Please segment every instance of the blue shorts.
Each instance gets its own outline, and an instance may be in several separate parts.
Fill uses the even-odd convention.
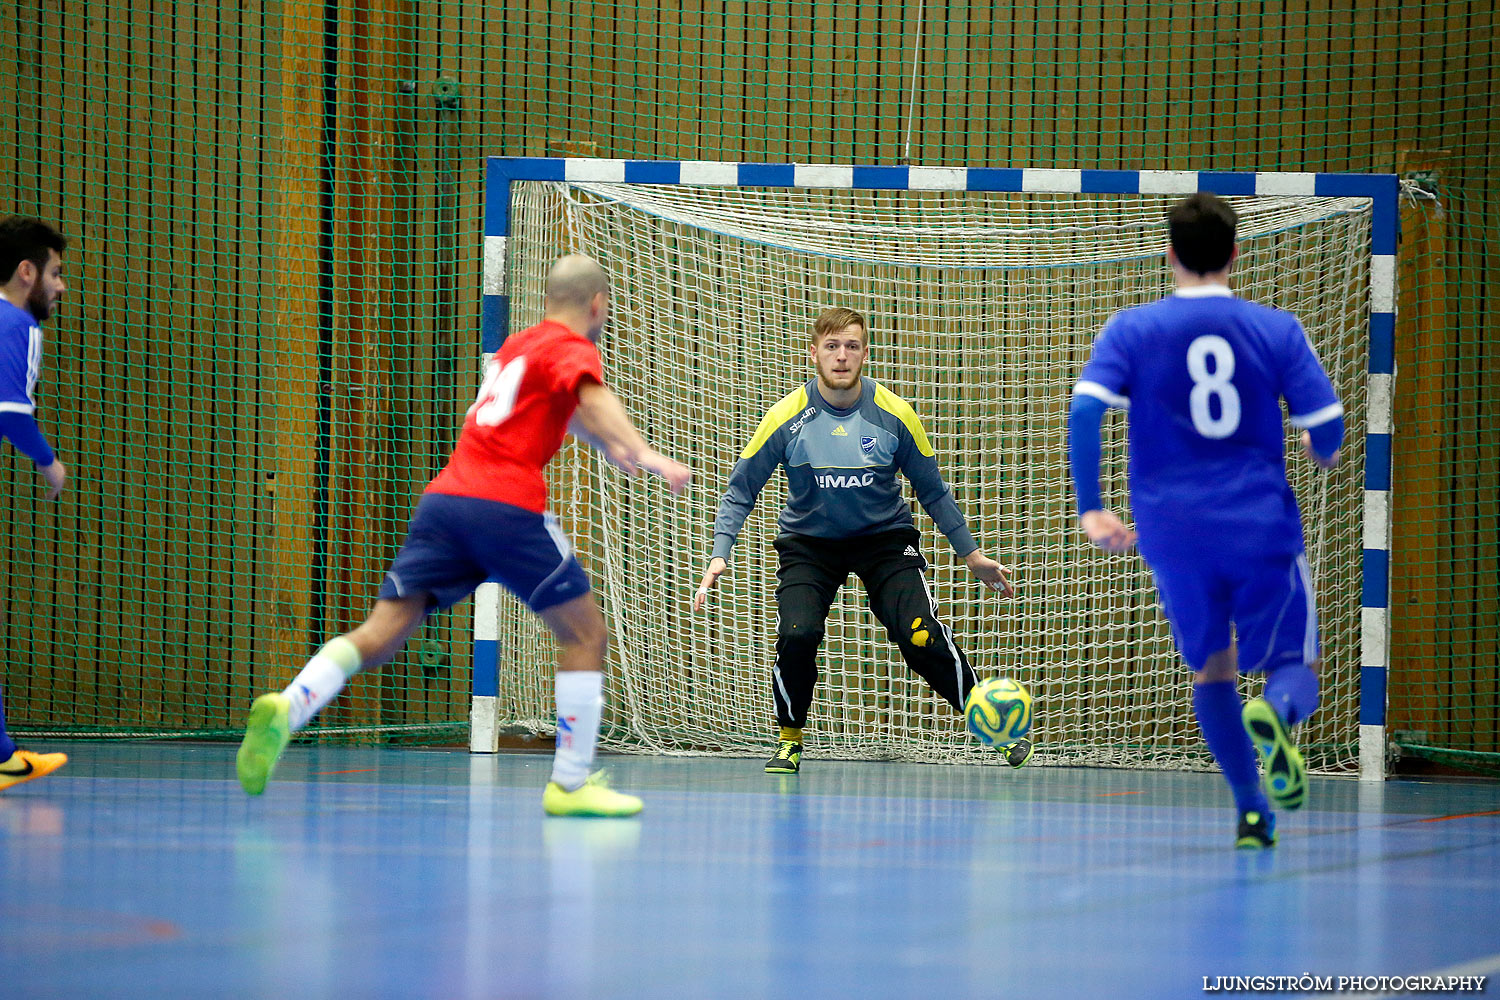
[[[392,599],[426,592],[429,610],[446,609],[471,594],[483,581],[495,579],[537,613],[588,593],[591,585],[567,538],[551,514],[542,514],[491,500],[440,494],[425,494],[419,501],[406,537],[379,589],[380,598]]]
[[[1240,671],[1253,672],[1273,669],[1287,662],[1310,663],[1318,658],[1320,649],[1315,599],[1305,552],[1254,557],[1236,553],[1153,559],[1151,566],[1160,599],[1181,656],[1195,671],[1203,668],[1209,656],[1230,646],[1232,621]]]

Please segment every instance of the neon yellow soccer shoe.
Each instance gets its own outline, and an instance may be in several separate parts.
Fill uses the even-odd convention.
[[[598,817],[611,818],[626,817],[638,814],[644,808],[641,798],[610,790],[603,771],[592,773],[579,788],[570,792],[555,782],[549,782],[544,791],[543,801],[544,811],[553,816]]]
[[[273,693],[260,696],[253,703],[244,738],[236,757],[237,772],[240,782],[247,793],[257,795],[262,793],[290,737],[289,714],[290,700],[285,694]]]

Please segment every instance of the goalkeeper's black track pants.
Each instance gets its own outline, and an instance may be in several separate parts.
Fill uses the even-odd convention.
[[[920,535],[913,526],[845,539],[827,539],[783,532],[774,543],[780,558],[777,593],[778,622],[772,684],[777,720],[782,727],[804,727],[818,677],[817,655],[825,633],[825,623],[835,594],[853,571],[864,584],[872,610],[913,671],[922,676],[936,693],[959,710],[977,678],[966,656],[957,645],[948,626],[939,620],[924,575],[927,564],[919,550]]]

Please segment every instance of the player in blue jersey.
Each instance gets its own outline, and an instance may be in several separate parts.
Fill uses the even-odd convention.
[[[693,604],[697,611],[726,569],[729,554],[763,487],[779,465],[787,471],[788,501],[778,520],[778,622],[771,692],[780,729],[777,749],[764,768],[769,773],[798,773],[804,746],[803,733],[817,678],[816,660],[832,599],[852,571],[864,582],[872,609],[911,667],[945,700],[961,711],[977,676],[938,613],[922,572],[928,565],[919,551],[920,538],[895,476],[899,470],[914,485],[917,498],[973,574],[990,589],[1011,594],[1006,569],[980,550],[939,471],[931,445],[911,406],[874,380],[860,375],[868,348],[868,326],[859,312],[831,307],[817,319],[808,348],[817,376],[782,399],[766,414],[732,472],[715,521],[713,551]],[[1023,740],[1004,749],[1008,763],[1020,768],[1031,755],[1032,742]]]
[[[1167,217],[1170,239],[1167,259],[1177,281],[1175,294],[1116,314],[1105,325],[1074,391],[1070,416],[1070,456],[1082,529],[1096,546],[1121,553],[1136,543],[1151,570],[1179,651],[1194,673],[1194,710],[1206,742],[1230,786],[1239,814],[1236,846],[1262,849],[1277,841],[1271,803],[1291,811],[1301,807],[1306,795],[1305,764],[1288,731],[1311,715],[1319,703],[1319,635],[1299,510],[1285,472],[1282,398],[1310,459],[1325,470],[1337,464],[1343,432],[1342,406],[1300,323],[1293,315],[1236,297],[1227,282],[1237,254],[1234,211],[1225,201],[1202,193],[1174,205]],[[1108,407],[1129,409],[1129,480],[1135,532],[1102,505],[1099,484],[1100,420]],[[1241,707],[1236,685],[1239,671],[1266,673],[1264,695]],[[1264,790],[1257,769],[1257,750],[1266,763]]]
[[[0,219],[0,436],[32,460],[47,486],[46,499],[56,500],[67,482],[64,464],[56,458],[36,422],[33,393],[40,371],[43,346],[42,322],[49,318],[66,288],[61,272],[61,254],[66,248],[66,239],[50,225],[35,219],[12,216]],[[56,771],[68,760],[64,753],[44,754],[18,749],[5,728],[3,695],[0,691],[0,791]]]

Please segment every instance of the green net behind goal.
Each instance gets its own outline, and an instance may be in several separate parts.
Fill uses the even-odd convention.
[[[14,89],[0,107],[0,208],[43,215],[69,234],[68,295],[48,331],[39,421],[73,475],[73,489],[57,508],[36,502],[33,470],[13,456],[4,463],[0,680],[11,725],[29,739],[48,733],[233,735],[252,696],[284,682],[318,643],[358,622],[402,533],[415,495],[446,454],[477,381],[484,158],[494,155],[1063,168],[1401,173],[1434,195],[1403,207],[1392,498],[1390,728],[1397,747],[1460,761],[1500,753],[1500,537],[1500,351],[1495,350],[1496,248],[1500,243],[1494,4],[1469,0],[1397,4],[1231,2],[1189,7],[1068,0],[705,2],[278,0],[247,4],[189,0],[22,0],[0,29],[0,74]],[[440,617],[387,671],[361,678],[320,723],[328,738],[463,742],[468,700],[470,614]],[[924,413],[947,449],[959,440],[956,410]],[[997,516],[975,506],[974,483],[956,482],[972,516]],[[995,544],[1032,552],[994,522]],[[1027,307],[1054,313],[1074,307],[1053,300]]]

